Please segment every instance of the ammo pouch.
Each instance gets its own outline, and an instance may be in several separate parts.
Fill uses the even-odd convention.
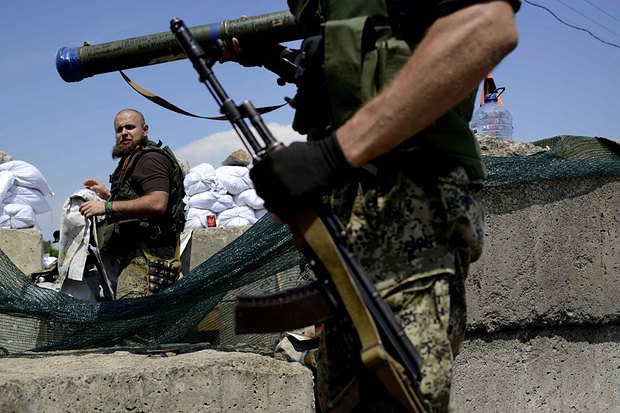
[[[148,236],[147,231],[146,223],[138,219],[120,220],[113,220],[107,219],[100,222],[97,229],[97,245],[101,253],[105,255],[113,255],[111,256],[121,255],[139,247],[139,241],[144,236]]]
[[[177,240],[175,257],[171,259],[165,259],[154,256],[148,248],[142,241],[140,244],[143,252],[147,260],[148,270],[148,277],[149,293],[158,293],[176,282],[179,278],[181,272],[182,264],[180,260],[180,242],[179,235],[177,235]]]

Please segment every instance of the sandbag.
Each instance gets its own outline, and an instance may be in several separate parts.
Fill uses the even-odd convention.
[[[236,207],[223,211],[217,215],[217,227],[232,227],[250,225],[254,224],[257,220],[253,209],[247,206],[236,206]]]
[[[190,196],[211,190],[217,190],[217,180],[215,174],[215,168],[210,164],[206,163],[202,163],[189,170],[184,179],[184,185],[186,194]]]
[[[15,228],[13,229],[29,228],[37,225],[36,216],[33,208],[29,205],[11,204],[0,204],[0,228]]]
[[[255,210],[264,208],[264,200],[257,195],[256,190],[252,188],[253,189],[248,189],[238,194],[233,196],[233,200],[237,206],[248,206]]]
[[[18,185],[15,185],[10,188],[8,192],[3,199],[0,200],[3,204],[12,204],[27,205],[31,206],[36,214],[42,214],[51,211],[51,207],[43,194],[39,190]]]
[[[0,171],[9,171],[13,173],[15,178],[15,185],[22,186],[39,190],[44,195],[54,195],[54,194],[44,177],[38,169],[25,161],[15,160],[0,164]]]
[[[216,216],[217,214],[211,210],[195,208],[189,208],[186,212],[186,219],[185,228],[204,228],[208,227],[207,216],[210,215]]]
[[[253,186],[249,173],[249,168],[242,166],[221,166],[214,171],[218,182],[225,188],[228,193],[235,195],[252,188]]]
[[[231,195],[226,193],[211,191],[207,191],[190,196],[187,202],[187,207],[192,208],[205,209],[213,211],[217,213],[231,208],[235,206],[234,202]]]

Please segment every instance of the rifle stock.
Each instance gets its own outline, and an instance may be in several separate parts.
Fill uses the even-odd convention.
[[[352,321],[362,346],[361,355],[363,364],[377,375],[394,397],[409,411],[419,413],[429,412],[429,408],[418,386],[421,358],[387,305],[381,298],[364,270],[340,238],[335,217],[331,213],[308,210],[298,215],[288,224],[302,234],[313,255],[321,264],[318,269],[324,268],[317,275],[322,286],[328,285],[326,296],[335,298],[335,311],[343,309]],[[230,99],[215,77],[211,69],[215,58],[207,55],[180,19],[174,19],[171,23],[171,30],[196,69],[200,78],[220,105],[221,111],[226,115],[256,162],[268,152],[282,146],[275,139],[249,100],[238,106]],[[260,144],[243,119],[250,120],[264,144]],[[304,320],[304,326],[311,324]]]

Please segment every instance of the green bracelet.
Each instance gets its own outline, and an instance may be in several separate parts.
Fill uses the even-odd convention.
[[[106,201],[104,205],[105,211],[107,214],[112,215],[113,215],[114,211],[113,210],[113,205],[112,201]]]

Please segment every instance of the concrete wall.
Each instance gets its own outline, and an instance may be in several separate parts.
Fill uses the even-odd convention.
[[[457,359],[454,381],[454,397],[459,410],[465,412],[620,412],[620,191],[620,181],[600,179],[581,179],[572,181],[539,183],[503,189],[487,189],[485,193],[487,242],[483,256],[473,267],[467,283],[469,334]]]
[[[473,265],[467,283],[469,321],[467,338],[457,359],[453,396],[460,412],[620,412],[620,213],[620,181],[593,178],[560,182],[539,183],[484,191],[487,208],[486,245],[483,257]],[[0,411],[11,411],[55,411],[91,411],[104,406],[111,411],[175,411],[184,412],[208,410],[313,411],[314,405],[311,396],[312,376],[305,367],[247,354],[198,352],[166,358],[118,353],[51,359],[0,359]],[[238,235],[229,231],[205,229],[194,232],[190,265],[195,266]],[[29,374],[51,363],[67,363],[68,373],[45,376]],[[228,357],[238,361],[234,381],[224,372]],[[102,370],[102,376],[93,376],[95,370]],[[253,402],[258,394],[264,403]],[[236,392],[229,394],[226,388],[234,388]]]

